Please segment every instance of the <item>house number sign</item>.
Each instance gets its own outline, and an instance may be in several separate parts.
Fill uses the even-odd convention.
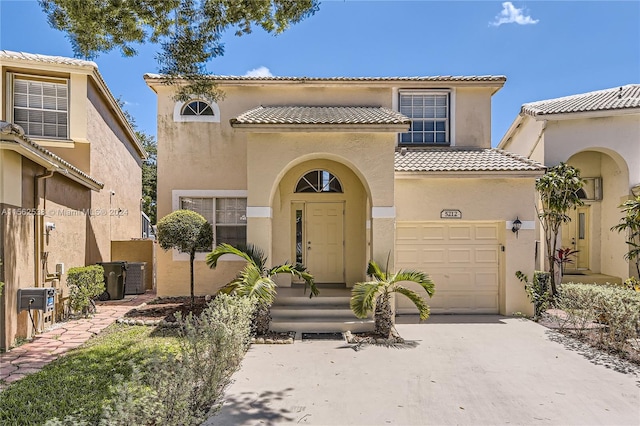
[[[462,218],[462,214],[460,210],[448,209],[446,209],[441,211],[441,219],[460,219]]]

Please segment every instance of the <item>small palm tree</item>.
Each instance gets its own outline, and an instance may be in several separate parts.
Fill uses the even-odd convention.
[[[236,247],[224,243],[219,245],[210,253],[206,257],[206,263],[211,269],[215,268],[220,257],[226,254],[233,254],[246,260],[247,264],[238,274],[236,278],[219,290],[224,293],[232,293],[256,299],[257,303],[256,313],[254,317],[254,324],[258,335],[268,332],[271,319],[270,308],[275,299],[277,285],[272,279],[275,275],[285,273],[301,278],[305,281],[305,292],[308,285],[310,289],[310,297],[317,296],[319,292],[315,284],[313,277],[302,264],[294,264],[286,263],[269,268],[266,265],[267,258],[263,250],[252,244]]]
[[[391,335],[393,324],[393,314],[390,301],[393,292],[402,294],[411,300],[419,310],[421,319],[427,319],[430,311],[425,299],[416,292],[399,284],[404,281],[410,281],[418,284],[432,297],[435,285],[428,275],[420,271],[406,270],[401,270],[394,274],[387,272],[383,272],[380,267],[375,261],[371,260],[368,265],[367,274],[373,277],[373,281],[356,283],[353,288],[350,303],[351,309],[357,317],[364,318],[373,311],[374,320],[376,333],[387,338]]]

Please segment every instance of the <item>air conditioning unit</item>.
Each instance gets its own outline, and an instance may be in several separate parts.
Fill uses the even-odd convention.
[[[588,201],[598,201],[602,200],[602,177],[588,177],[583,179],[584,184],[582,189],[579,194],[581,199]]]
[[[44,312],[48,312],[53,311],[54,307],[55,293],[56,292],[55,288],[48,287],[46,288],[18,288],[18,312],[25,310],[40,310]]]

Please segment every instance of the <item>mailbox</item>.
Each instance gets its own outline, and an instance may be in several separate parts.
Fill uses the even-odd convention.
[[[22,288],[18,289],[18,311],[27,310],[40,310],[44,312],[48,312],[53,311],[54,307],[55,293],[56,292],[55,288],[46,287],[48,288]]]

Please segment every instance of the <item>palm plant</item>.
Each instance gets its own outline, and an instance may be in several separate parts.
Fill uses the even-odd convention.
[[[429,297],[433,297],[435,284],[426,273],[412,270],[401,270],[394,274],[388,272],[388,265],[384,273],[376,261],[370,260],[366,274],[373,277],[372,281],[356,283],[353,288],[350,303],[351,309],[358,318],[366,318],[373,310],[375,333],[388,338],[391,334],[393,326],[393,313],[391,307],[391,293],[397,293],[402,294],[411,300],[419,310],[420,319],[427,319],[430,311],[425,299],[418,293],[400,284],[405,281],[417,283],[426,291]]]
[[[219,245],[210,253],[206,257],[206,263],[211,269],[215,268],[220,257],[226,254],[232,254],[240,257],[247,261],[245,266],[232,281],[218,291],[225,293],[234,293],[238,295],[253,298],[257,301],[257,306],[254,321],[256,333],[260,335],[268,332],[271,319],[270,308],[275,299],[277,284],[273,281],[273,277],[278,274],[290,274],[305,280],[305,293],[308,285],[310,289],[310,297],[317,296],[319,292],[315,284],[313,277],[302,264],[294,264],[286,263],[269,268],[266,266],[267,258],[263,250],[252,244],[235,247],[224,243]]]

